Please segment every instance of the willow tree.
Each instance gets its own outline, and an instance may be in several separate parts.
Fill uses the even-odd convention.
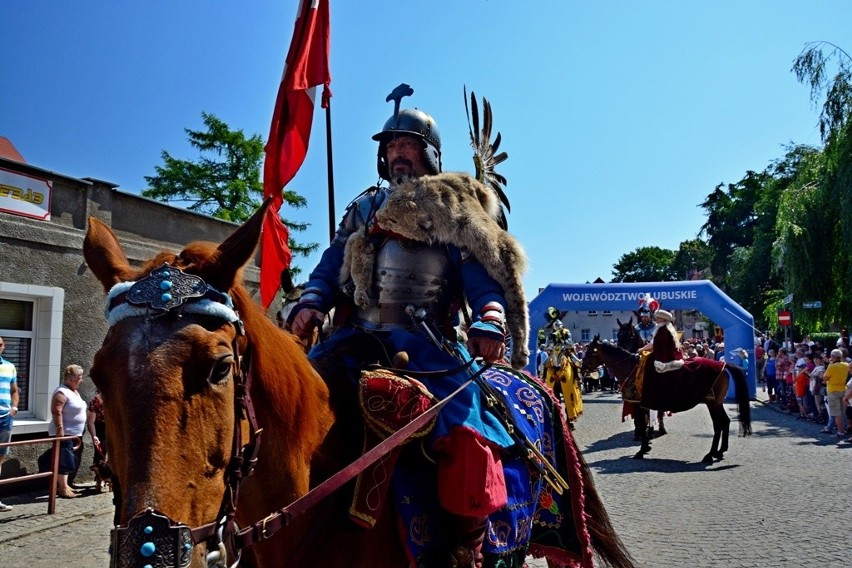
[[[852,58],[842,48],[827,42],[813,42],[808,44],[794,61],[792,69],[799,81],[809,86],[812,104],[820,108],[819,127],[824,146],[821,152],[801,164],[794,181],[781,196],[774,255],[782,269],[785,287],[796,295],[797,302],[818,299],[824,303],[821,312],[800,311],[800,317],[818,327],[830,323],[849,323],[842,320],[852,313],[852,293],[848,285],[852,278],[852,164]]]

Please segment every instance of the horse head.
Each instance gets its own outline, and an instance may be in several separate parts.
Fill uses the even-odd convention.
[[[581,374],[586,375],[591,373],[597,369],[602,363],[600,352],[600,347],[601,343],[600,336],[596,334],[593,338],[592,342],[588,344],[583,356],[580,370]]]
[[[237,522],[250,522],[259,502],[270,513],[270,506],[283,506],[308,490],[310,459],[331,424],[327,390],[291,336],[278,329],[252,300],[242,284],[241,269],[254,254],[266,205],[220,245],[196,241],[177,254],[161,252],[138,268],[132,267],[112,230],[96,219],[91,219],[84,244],[84,259],[107,293],[108,333],[94,359],[90,375],[103,396],[112,464],[122,496],[116,522],[123,527],[138,515],[156,513],[156,519],[147,519],[144,536],[125,539],[132,544],[113,551],[113,565],[156,564],[122,556],[140,551],[138,537],[150,544],[148,554],[155,557],[162,552],[149,532],[157,532],[157,521],[165,518],[167,527],[187,529],[179,538],[179,565],[207,566],[204,543],[187,537],[188,529],[222,522],[227,526],[238,508]],[[263,467],[274,467],[279,483],[259,491],[255,480]],[[254,477],[241,486],[239,482],[250,474],[259,442],[257,423],[267,428]],[[303,403],[299,419],[281,412]],[[260,460],[263,454],[278,454],[277,463],[264,465],[274,459]],[[288,453],[282,453],[281,445],[288,445]]]
[[[644,342],[639,334],[636,330],[633,324],[633,318],[631,317],[628,321],[623,323],[617,319],[617,322],[619,327],[617,333],[617,345],[622,348],[631,352],[635,352],[644,345]]]

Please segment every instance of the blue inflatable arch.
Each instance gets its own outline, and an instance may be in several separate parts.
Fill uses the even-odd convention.
[[[531,330],[529,342],[530,353],[536,353],[537,330],[546,324],[544,315],[548,307],[552,306],[564,311],[617,310],[637,310],[641,296],[648,292],[659,301],[664,309],[698,309],[724,329],[725,360],[741,366],[741,358],[731,353],[733,349],[742,347],[749,353],[749,362],[747,377],[750,398],[754,399],[756,394],[756,383],[754,349],[754,321],[753,316],[735,302],[709,280],[695,281],[580,284],[550,284],[529,303],[530,326]],[[527,371],[535,373],[534,357],[532,357]],[[729,389],[728,398],[733,398],[733,383]]]

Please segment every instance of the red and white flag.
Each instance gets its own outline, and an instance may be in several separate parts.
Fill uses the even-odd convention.
[[[329,0],[301,0],[270,127],[270,132],[265,149],[264,178],[264,198],[273,198],[271,206],[267,209],[263,224],[261,258],[260,289],[262,305],[266,308],[271,304],[279,287],[281,271],[289,267],[292,256],[288,246],[288,231],[278,215],[283,201],[283,189],[293,178],[303,163],[307,152],[312,124],[316,86],[323,84],[322,107],[326,109],[330,97],[329,44],[330,35]]]

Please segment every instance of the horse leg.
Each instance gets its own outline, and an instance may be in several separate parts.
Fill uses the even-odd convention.
[[[641,445],[640,449],[633,457],[637,459],[642,459],[647,452],[651,451],[650,438],[648,432],[647,423],[648,409],[637,408],[635,415],[636,430],[640,433],[641,441]]]
[[[664,421],[665,411],[659,410],[657,415],[659,424],[657,436],[662,436],[668,433],[665,428]]]
[[[713,439],[709,453],[704,456],[701,463],[712,464],[714,460],[719,454],[718,449],[722,431],[723,420],[719,413],[719,407],[708,402],[706,405],[710,414],[714,431]]]
[[[721,444],[715,456],[719,460],[724,459],[724,454],[728,449],[729,433],[729,429],[731,421],[723,404],[720,404],[718,408],[719,416],[719,420],[721,427]]]

